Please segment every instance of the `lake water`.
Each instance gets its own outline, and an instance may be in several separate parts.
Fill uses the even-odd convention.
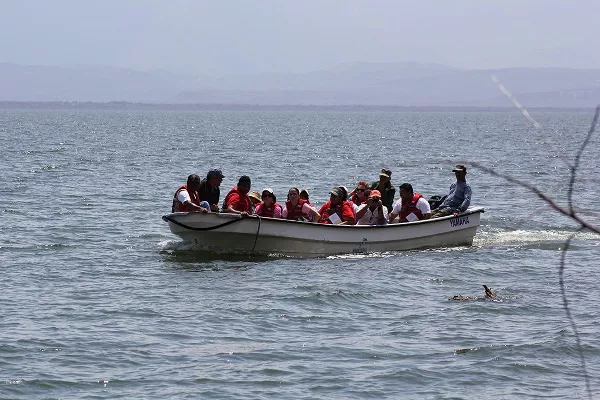
[[[568,183],[568,166],[589,127],[591,112],[532,113],[543,127],[536,131],[519,113],[250,112],[16,111],[0,111],[0,307],[0,398],[211,399],[586,398],[585,384],[572,330],[563,310],[558,281],[558,266],[564,241],[577,227],[552,211],[531,193],[472,168],[467,171],[475,205],[487,208],[473,246],[467,247],[303,260],[274,258],[218,257],[195,251],[172,235],[160,216],[169,212],[173,193],[191,172],[205,175],[209,168],[221,167],[225,175],[221,199],[243,173],[251,176],[255,190],[271,186],[282,200],[290,185],[309,189],[312,201],[322,205],[332,186],[374,180],[383,166],[391,167],[395,186],[407,181],[426,196],[446,193],[453,180],[452,164],[475,161],[537,185],[564,205]],[[565,277],[570,306],[577,323],[594,394],[600,394],[600,339],[598,335],[598,236],[580,232],[568,254]],[[584,154],[575,189],[575,203],[589,221],[598,223],[599,141],[597,134]],[[496,290],[499,301],[449,301],[453,295],[483,296],[482,283]]]

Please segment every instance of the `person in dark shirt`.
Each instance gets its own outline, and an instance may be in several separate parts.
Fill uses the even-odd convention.
[[[207,201],[210,205],[211,211],[215,212],[219,212],[220,189],[220,185],[224,177],[221,170],[217,169],[212,169],[207,173],[207,177],[201,181],[198,191],[200,199],[200,201]]]
[[[377,189],[381,194],[381,200],[383,204],[387,208],[389,213],[392,211],[395,194],[395,187],[391,183],[391,177],[392,173],[390,169],[383,168],[380,173],[379,177],[379,181],[376,181],[371,184],[371,189]]]

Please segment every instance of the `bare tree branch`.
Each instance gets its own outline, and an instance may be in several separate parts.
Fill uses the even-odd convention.
[[[596,107],[593,119],[587,135],[575,157],[574,164],[569,164],[570,176],[567,199],[568,199],[568,208],[564,208],[534,185],[522,181],[510,176],[499,173],[478,163],[473,162],[469,165],[488,173],[493,176],[499,177],[509,182],[525,188],[531,191],[548,204],[551,208],[575,221],[580,225],[576,232],[572,233],[566,241],[562,252],[559,270],[559,283],[563,304],[563,308],[574,334],[576,343],[576,348],[579,355],[582,370],[585,381],[586,389],[589,399],[593,399],[589,375],[587,371],[584,353],[581,344],[581,340],[578,331],[577,326],[570,309],[566,292],[564,280],[564,274],[566,267],[566,258],[569,247],[576,234],[585,229],[600,234],[600,229],[594,225],[586,221],[578,215],[573,203],[573,195],[576,177],[579,168],[582,155],[589,143],[596,128],[600,113],[600,106]]]
[[[576,344],[576,348],[579,355],[582,370],[586,384],[586,389],[590,400],[592,399],[592,394],[590,380],[586,365],[585,358],[581,344],[580,338],[576,324],[571,312],[567,298],[564,280],[564,273],[566,266],[566,258],[571,242],[574,238],[583,228],[579,228],[576,232],[572,233],[566,241],[561,256],[561,260],[559,268],[559,284],[561,292],[561,296],[563,301],[563,308],[565,312],[575,336]]]
[[[571,176],[569,184],[568,195],[568,203],[570,212],[572,215],[574,214],[572,198],[573,193],[576,174],[578,170],[580,162],[581,157],[591,138],[595,130],[597,124],[600,111],[600,105],[595,110],[594,116],[586,138],[582,144],[580,148],[575,157],[574,164],[570,168]]]
[[[572,210],[567,209],[559,205],[551,198],[542,192],[540,189],[533,185],[522,181],[507,175],[501,174],[490,168],[484,166],[476,162],[471,162],[470,165],[475,168],[488,173],[493,176],[499,177],[509,182],[525,188],[533,192],[541,199],[550,205],[553,209],[577,222],[583,227],[596,233],[600,234],[600,228],[586,221],[579,216]]]

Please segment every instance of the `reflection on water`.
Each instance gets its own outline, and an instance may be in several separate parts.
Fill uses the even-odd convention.
[[[254,263],[270,261],[279,258],[274,256],[239,254],[225,254],[217,253],[201,250],[161,250],[160,253],[163,257],[163,261],[171,263],[182,264],[187,269],[191,268],[189,264],[213,264],[218,265],[217,261],[236,262],[241,262]]]

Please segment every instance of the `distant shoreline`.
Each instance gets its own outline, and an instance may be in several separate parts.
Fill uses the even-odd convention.
[[[188,104],[166,103],[139,103],[115,101],[111,102],[32,102],[10,101],[0,101],[0,110],[89,110],[140,111],[151,110],[162,111],[281,111],[312,112],[316,111],[331,112],[519,112],[515,107],[488,107],[466,106],[403,106],[383,105],[379,106],[361,105],[264,105],[242,104]],[[595,108],[563,108],[541,107],[529,107],[528,110],[544,112],[592,112]]]

